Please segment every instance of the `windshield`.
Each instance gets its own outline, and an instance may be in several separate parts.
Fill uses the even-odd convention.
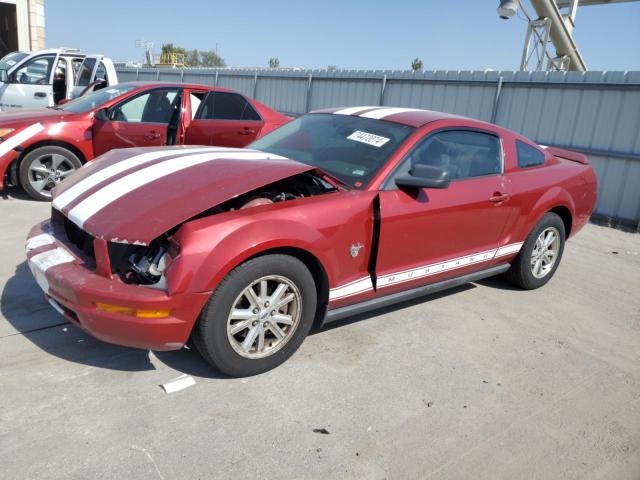
[[[130,85],[117,85],[112,87],[84,95],[73,100],[59,107],[61,110],[73,113],[85,113],[98,107],[106,102],[111,100],[132,90],[137,87]]]
[[[28,56],[28,53],[20,52],[12,52],[3,57],[0,61],[0,69],[4,69],[9,70],[23,59]]]
[[[346,115],[324,114],[310,114],[298,118],[249,145],[250,148],[284,156],[306,164],[318,167],[342,181],[356,188],[362,188],[366,186],[397,148],[415,129],[409,126],[378,120]]]

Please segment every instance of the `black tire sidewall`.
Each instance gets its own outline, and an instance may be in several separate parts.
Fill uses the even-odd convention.
[[[557,214],[551,212],[544,215],[527,238],[519,254],[518,262],[520,262],[521,277],[524,282],[524,287],[530,289],[538,288],[549,282],[554,275],[562,259],[565,243],[565,227],[563,221]],[[542,278],[536,278],[531,271],[530,262],[531,256],[536,242],[542,231],[549,227],[553,227],[557,229],[560,234],[560,245],[558,255],[554,264],[550,272]]]
[[[52,146],[44,146],[36,148],[21,159],[19,167],[19,176],[20,184],[25,192],[31,197],[36,200],[43,201],[51,201],[51,197],[46,196],[41,194],[31,187],[29,180],[29,167],[35,158],[49,154],[58,154],[62,155],[72,163],[73,163],[77,170],[82,166],[82,163],[78,156],[71,151],[63,147],[56,146],[50,145]]]
[[[315,281],[304,263],[292,256],[275,254],[255,258],[243,263],[230,272],[215,290],[200,316],[194,337],[197,348],[206,360],[222,373],[235,377],[250,376],[265,372],[285,362],[301,345],[313,324],[316,311],[317,295]],[[240,292],[257,279],[268,275],[279,275],[287,278],[295,284],[301,294],[302,310],[298,326],[286,345],[270,356],[259,359],[250,359],[240,356],[230,345],[227,335],[227,322],[228,314]]]

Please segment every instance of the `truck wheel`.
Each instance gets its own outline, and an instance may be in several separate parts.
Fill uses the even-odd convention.
[[[255,258],[242,263],[227,275],[220,283],[205,306],[194,329],[193,337],[196,347],[203,357],[217,370],[229,376],[240,377],[255,375],[270,370],[287,360],[299,347],[308,333],[313,323],[316,309],[317,295],[314,279],[308,269],[299,259],[286,255],[274,254]]]
[[[559,265],[563,253],[565,241],[565,229],[563,221],[557,214],[549,212],[545,214],[526,239],[521,250],[509,269],[505,274],[506,279],[521,288],[529,290],[538,288],[544,285],[551,279]]]
[[[19,174],[20,184],[27,194],[36,200],[47,201],[51,200],[52,189],[69,175],[82,166],[82,163],[76,154],[65,148],[56,146],[44,146],[35,149],[27,154],[20,162]]]

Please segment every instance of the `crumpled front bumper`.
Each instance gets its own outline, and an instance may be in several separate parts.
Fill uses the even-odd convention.
[[[69,320],[100,340],[124,346],[155,350],[173,350],[181,348],[186,342],[201,310],[209,297],[209,293],[183,293],[171,295],[163,291],[136,285],[124,284],[117,278],[96,273],[73,246],[65,241],[66,235],[56,226],[46,221],[33,227],[27,238],[26,251],[29,266],[37,282],[54,307]],[[170,316],[163,318],[140,318],[129,314],[109,312],[96,307],[97,302],[143,310],[170,310]]]

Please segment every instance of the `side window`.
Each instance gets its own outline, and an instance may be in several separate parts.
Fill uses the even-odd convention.
[[[502,169],[501,151],[499,138],[491,134],[466,130],[449,130],[436,133],[427,137],[409,155],[399,173],[407,173],[414,164],[426,164],[448,170],[452,180],[499,174]]]
[[[97,69],[96,68],[95,80],[104,79],[102,80],[107,80],[107,74],[106,69],[103,63],[104,62],[99,62]]]
[[[50,76],[56,55],[46,55],[34,58],[18,69],[14,74],[14,82],[22,84],[36,84],[41,85],[50,84]]]
[[[220,92],[210,92],[204,101],[197,115],[197,119],[220,120],[260,120],[260,116],[244,97],[236,93]]]
[[[83,60],[84,59],[76,57],[72,59],[72,67],[74,78],[77,80],[73,83],[77,83],[78,73],[79,75],[80,68],[83,62]]]
[[[95,66],[96,60],[95,58],[85,58],[80,68],[76,78],[76,86],[86,86],[90,84],[93,70]]]
[[[165,123],[169,124],[174,108],[174,102],[177,96],[177,90],[153,90],[153,91],[141,94],[120,104],[112,111],[111,120],[122,122]]]
[[[191,108],[191,120],[195,119],[197,113],[203,100],[206,96],[206,92],[198,92],[192,91],[189,95],[190,102]]]
[[[518,165],[521,168],[525,168],[542,165],[544,164],[545,158],[544,153],[537,149],[523,142],[516,140],[516,145]]]

